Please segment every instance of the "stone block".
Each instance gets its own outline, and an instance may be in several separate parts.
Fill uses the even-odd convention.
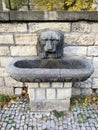
[[[28,87],[28,92],[30,100],[34,100],[35,98],[35,91],[32,87]]]
[[[81,34],[81,38],[79,33],[72,33],[70,34],[65,34],[64,37],[64,43],[70,45],[85,45],[83,46],[89,45],[93,45],[95,43],[95,39],[93,35],[89,34]]]
[[[37,55],[36,48],[35,46],[14,46],[10,47],[11,52],[11,56],[28,56]]]
[[[81,89],[81,94],[84,95],[91,95],[92,93],[92,89],[90,88],[84,88],[86,89]]]
[[[13,36],[12,34],[0,34],[0,44],[4,44],[2,45],[7,44],[13,44],[14,43]]]
[[[98,45],[98,33],[95,38],[95,45]]]
[[[22,88],[15,88],[15,95],[21,95],[22,93]]]
[[[97,88],[96,93],[98,93],[98,89]]]
[[[85,81],[83,82],[75,82],[73,85],[74,88],[91,88],[92,86],[92,79],[90,78]]]
[[[5,22],[3,21],[8,21],[9,19],[9,13],[7,12],[1,11],[0,14],[0,21]]]
[[[22,83],[15,80],[10,77],[5,77],[5,84],[6,86],[17,87],[23,87],[23,84]]]
[[[98,89],[98,78],[93,78],[93,84],[92,88],[94,89]]]
[[[86,56],[87,51],[87,47],[79,46],[67,46],[69,47],[64,47],[64,51],[63,49],[64,53],[63,51],[64,55],[65,56]]]
[[[40,111],[44,112],[42,111],[47,112],[49,111],[49,112],[54,110],[59,111],[69,111],[70,101],[70,99],[66,99],[68,100],[50,100],[36,101],[30,100],[30,107],[32,111],[39,111],[42,112]]]
[[[39,31],[39,30],[48,28],[54,30],[52,29],[59,30],[60,30],[64,32],[70,32],[71,23],[70,25],[70,23],[60,22],[59,23],[53,22],[49,22],[45,23],[29,23],[29,30],[30,32],[34,32]]]
[[[56,90],[54,89],[46,89],[47,97],[47,99],[51,100],[49,99],[55,99],[56,97]]]
[[[2,78],[0,78],[0,87],[3,87],[4,85],[4,79]]]
[[[37,35],[35,34],[17,34],[15,35],[16,43],[17,44],[22,45],[26,44],[26,45],[30,44],[35,45],[37,44]]]
[[[9,96],[14,95],[13,87],[8,87],[2,86],[4,87],[0,86],[0,94],[11,95]]]
[[[12,57],[0,57],[1,68],[2,67],[6,67],[12,59]]]
[[[36,89],[36,100],[41,100],[45,99],[45,94],[46,96],[45,92],[45,89]]]
[[[40,87],[43,88],[49,88],[50,87],[50,83],[46,82],[41,83],[40,81]]]
[[[86,22],[73,22],[72,25],[72,32],[79,32],[84,33],[88,33],[92,30],[90,30],[91,28],[90,24]]]
[[[61,82],[52,82],[52,88],[62,88],[63,87],[63,83]]]
[[[98,69],[94,69],[94,74],[93,72],[92,77],[94,77],[98,78]]]
[[[95,69],[98,69],[98,57],[94,57],[93,61],[93,65]]]
[[[0,68],[0,77],[4,77],[8,76],[8,73],[7,73],[5,68]]]
[[[67,88],[68,86],[68,88],[72,87],[72,82],[64,82],[64,87]]]
[[[57,15],[56,11],[45,11],[44,14],[45,20],[56,20],[57,19]]]
[[[27,24],[23,23],[4,23],[0,24],[0,32],[27,32]]]
[[[38,88],[39,87],[38,83],[25,83],[25,86],[32,88]]]
[[[71,88],[61,89],[58,88],[57,91],[57,99],[63,99],[63,100],[67,98],[70,98],[71,96]]]
[[[44,12],[42,11],[10,11],[10,20],[13,21],[29,21],[29,22],[33,20],[34,22],[35,20],[39,21],[44,19]]]
[[[89,48],[88,46],[88,51],[87,55],[90,56],[98,56],[98,46],[90,46]]]
[[[98,23],[92,23],[92,32],[96,33],[97,31],[98,33]]]
[[[0,47],[0,56],[9,56],[10,54],[9,47],[1,46]]]
[[[80,95],[81,91],[80,88],[78,88],[72,87],[72,96],[75,96]]]

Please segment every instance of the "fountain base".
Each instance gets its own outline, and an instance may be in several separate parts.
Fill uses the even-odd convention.
[[[71,92],[72,83],[70,82],[71,83],[64,82],[66,83],[62,82],[58,82],[54,83],[53,82],[51,83],[39,83],[39,84],[38,88],[35,84],[36,83],[31,83],[31,85],[29,85],[28,90],[29,97],[30,101],[30,106],[31,110],[37,112],[35,111],[39,111],[43,112],[56,110],[57,111],[69,111],[70,102]]]

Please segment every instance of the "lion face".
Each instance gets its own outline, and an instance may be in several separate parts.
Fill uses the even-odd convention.
[[[62,45],[63,37],[62,33],[60,31],[48,30],[46,31],[44,31],[40,32],[39,36],[38,37],[38,43],[40,48],[40,52],[42,56],[41,57],[45,58],[49,57],[49,55],[56,57],[60,57],[59,51],[60,51]]]

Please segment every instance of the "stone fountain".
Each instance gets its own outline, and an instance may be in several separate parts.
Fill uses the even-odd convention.
[[[38,56],[28,57],[21,57],[15,58],[11,61],[7,67],[7,71],[11,77],[18,81],[22,82],[26,82],[39,83],[39,84],[44,83],[49,83],[50,85],[47,89],[47,87],[42,88],[39,86],[38,88],[30,87],[29,86],[28,91],[30,98],[30,106],[33,111],[49,111],[53,110],[64,111],[68,111],[70,104],[71,91],[72,83],[75,82],[79,81],[83,81],[89,78],[90,77],[94,70],[92,65],[91,64],[87,59],[83,58],[63,57],[63,41],[64,37],[62,32],[60,31],[55,30],[51,30],[47,29],[49,30],[42,30],[38,32],[38,37],[37,50]],[[61,83],[64,85],[61,87],[53,86],[53,83]],[[39,96],[37,92],[37,91],[39,91]],[[40,95],[41,91],[43,94]],[[54,93],[54,97],[52,97],[53,95]]]

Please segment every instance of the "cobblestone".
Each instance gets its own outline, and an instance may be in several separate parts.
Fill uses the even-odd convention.
[[[86,109],[81,108],[77,106],[74,106],[73,111],[74,112],[68,112],[63,114],[65,115],[59,118],[56,118],[53,113],[54,112],[36,112],[36,113],[30,110],[29,106],[29,102],[26,100],[20,99],[16,99],[14,103],[10,105],[9,104],[7,108],[0,109],[0,130],[98,130],[98,110],[96,109],[91,108],[91,106]]]

